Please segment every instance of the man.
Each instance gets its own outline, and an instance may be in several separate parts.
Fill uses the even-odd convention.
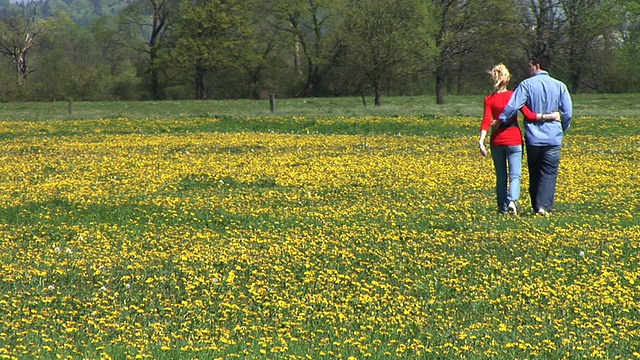
[[[525,121],[525,138],[529,176],[529,192],[531,199],[531,204],[535,213],[546,216],[553,210],[557,178],[560,160],[560,152],[564,133],[569,129],[572,117],[572,101],[566,85],[562,82],[550,76],[548,72],[552,62],[548,55],[540,55],[529,59],[529,70],[531,77],[521,82],[499,118],[499,122],[506,124],[516,113],[519,109],[526,105],[535,113],[546,114],[559,111],[561,115],[561,120],[545,120]]]

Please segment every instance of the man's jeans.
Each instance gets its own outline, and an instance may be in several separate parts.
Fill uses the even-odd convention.
[[[561,145],[539,146],[526,145],[529,176],[529,192],[533,209],[536,212],[541,209],[548,211],[553,211],[556,185],[560,161],[560,155]]]
[[[491,146],[491,152],[495,167],[496,175],[496,187],[497,203],[499,211],[506,212],[508,203],[511,201],[517,202],[519,200],[521,184],[522,162],[523,155],[522,150],[522,146]],[[507,166],[508,164],[509,189],[507,194]]]

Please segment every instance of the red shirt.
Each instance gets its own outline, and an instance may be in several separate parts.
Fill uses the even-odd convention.
[[[517,146],[523,144],[522,133],[517,121],[517,116],[514,116],[505,124],[491,132],[490,144],[494,146]],[[497,119],[504,109],[511,98],[513,91],[509,90],[504,92],[494,93],[484,98],[484,114],[481,126],[481,130],[489,130],[492,120]],[[536,119],[536,114],[531,111],[526,105],[521,110],[524,115],[527,119]]]

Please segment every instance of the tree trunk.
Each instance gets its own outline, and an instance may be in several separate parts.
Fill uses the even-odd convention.
[[[159,83],[159,77],[158,72],[154,65],[152,65],[152,66],[149,70],[150,74],[151,86],[151,91],[152,99],[155,100],[164,100],[164,95]]]
[[[571,75],[569,78],[569,91],[573,94],[577,94],[580,90],[580,82],[582,79],[582,72],[580,69],[580,64],[574,64],[573,66],[573,70],[571,71]]]
[[[251,70],[250,69],[249,74],[251,81],[251,95],[252,99],[257,100],[261,99],[260,98],[260,93],[259,89],[260,77],[261,67],[259,67]]]
[[[204,85],[205,79],[205,71],[202,67],[196,66],[195,83],[196,100],[203,100],[207,98],[205,83]]]
[[[436,70],[436,103],[440,105],[445,104],[445,93],[446,91],[444,69],[442,66],[438,66]]]
[[[314,97],[318,95],[318,91],[320,82],[320,78],[319,71],[318,67],[314,65],[311,61],[308,62],[309,68],[309,72],[305,86],[301,96],[306,97]]]
[[[163,96],[161,91],[160,89],[158,77],[158,71],[155,69],[151,69],[151,75],[150,73],[151,78],[151,82],[152,94],[153,100],[163,100]]]
[[[570,80],[571,88],[571,93],[576,95],[579,91],[580,81],[581,76],[580,75],[580,71],[574,71],[571,76]]]
[[[157,57],[157,50],[153,46],[148,54],[150,54],[149,65],[149,74],[151,82],[151,94],[153,100],[163,100],[162,92],[160,88],[158,71],[156,67]]]
[[[19,86],[23,86],[26,82],[26,79],[28,74],[26,60],[26,54],[25,52],[21,52],[15,56],[15,60],[14,61],[16,65],[17,69],[18,77],[17,82]]]
[[[375,98],[374,103],[375,106],[380,106],[381,104],[381,91],[379,82],[376,82],[374,85]]]
[[[296,36],[294,39],[294,70],[298,79],[298,80],[302,81],[304,77],[304,76],[301,63],[301,49],[300,42]]]

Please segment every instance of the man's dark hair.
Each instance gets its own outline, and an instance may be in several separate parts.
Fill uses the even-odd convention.
[[[551,69],[551,58],[549,55],[545,54],[540,54],[542,55],[537,55],[533,56],[530,60],[531,64],[535,65],[539,65],[541,70],[544,70],[549,72]]]

